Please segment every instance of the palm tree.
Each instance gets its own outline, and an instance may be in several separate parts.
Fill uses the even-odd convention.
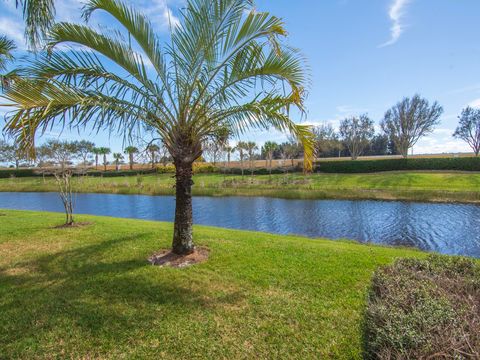
[[[101,148],[95,147],[92,149],[92,151],[95,156],[95,169],[98,170],[99,155],[103,154],[101,152]]]
[[[147,153],[148,153],[151,160],[151,168],[154,169],[155,169],[156,160],[158,152],[160,151],[160,147],[158,145],[154,144],[149,144],[146,148]]]
[[[139,152],[138,148],[134,146],[129,146],[124,149],[124,153],[128,155],[129,157],[129,166],[130,170],[133,170],[134,160],[134,155]]]
[[[255,142],[248,142],[244,145],[246,146],[245,148],[248,154],[250,166],[251,173],[253,176],[254,168],[254,161],[255,151],[258,150],[258,147]]]
[[[266,157],[266,161],[268,162],[269,170],[270,176],[271,174],[272,168],[272,164],[273,156],[275,151],[278,150],[278,144],[274,142],[270,141],[266,141],[263,147],[263,152],[265,153]]]
[[[58,122],[65,121],[69,126],[83,128],[87,123],[96,130],[109,128],[127,136],[137,129],[140,123],[157,132],[171,155],[176,169],[176,205],[172,251],[177,254],[187,254],[194,251],[192,232],[192,163],[202,156],[202,143],[221,128],[228,128],[236,137],[251,129],[265,129],[272,128],[290,133],[304,144],[307,154],[312,155],[313,143],[309,126],[295,124],[289,117],[289,109],[296,107],[303,115],[306,78],[304,61],[297,51],[285,45],[281,39],[287,34],[281,19],[255,9],[251,0],[187,0],[181,14],[180,25],[171,24],[168,42],[162,43],[149,21],[132,7],[115,0],[88,0],[84,7],[84,17],[87,21],[93,13],[102,9],[128,32],[127,37],[114,37],[107,33],[98,32],[88,25],[60,23],[54,25],[50,34],[49,53],[38,56],[25,67],[23,80],[15,83],[5,96],[15,107],[7,120],[7,129],[20,140],[24,147],[30,149],[36,132]],[[56,47],[67,42],[87,47],[88,51],[77,49],[62,51]],[[102,63],[105,58],[117,65],[123,71],[109,70]],[[311,168],[311,157],[307,157],[306,169]],[[137,54],[131,47],[132,42],[142,54]]]
[[[119,162],[124,159],[123,155],[120,153],[113,153],[113,157],[115,161],[115,166],[117,173],[119,170]]]
[[[0,71],[3,73],[7,68],[7,64],[14,59],[12,52],[14,51],[16,47],[13,41],[8,39],[6,36],[0,36]],[[9,83],[7,75],[2,74],[0,77],[1,83],[1,89],[5,89]]]
[[[99,150],[99,154],[102,155],[103,155],[103,161],[104,171],[107,171],[107,155],[111,153],[111,150],[109,148],[105,147],[100,147]]]
[[[241,165],[241,170],[242,178],[244,175],[244,162],[245,152],[247,147],[247,143],[242,141],[239,141],[236,146],[235,149],[239,154],[240,161]]]
[[[226,153],[227,157],[227,161],[228,167],[230,167],[231,157],[231,156],[235,150],[236,149],[228,145],[226,146],[225,146],[224,150]]]

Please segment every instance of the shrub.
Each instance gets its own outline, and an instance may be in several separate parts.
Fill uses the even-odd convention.
[[[471,259],[433,255],[424,260],[406,259],[399,260],[393,265],[379,269],[374,276],[371,290],[369,294],[364,324],[364,341],[365,359],[411,359],[444,358],[463,359],[480,357],[480,266]]]
[[[154,169],[139,169],[138,170],[134,170],[112,171],[89,171],[85,174],[93,177],[109,177],[130,176],[142,175],[151,174],[155,174],[157,171]]]
[[[388,171],[409,170],[448,170],[471,171],[480,171],[480,158],[467,157],[461,158],[422,158],[400,159],[363,160],[349,161],[320,161],[315,163],[315,172],[338,173],[364,173]]]
[[[295,166],[297,167],[274,168],[271,169],[271,174],[282,174],[296,172],[301,172],[304,170],[299,166]],[[257,168],[253,170],[253,175],[266,175],[270,174],[270,169],[264,168]],[[226,170],[225,168],[225,173],[230,174],[237,175],[241,175],[242,173],[242,169],[240,168],[227,168]],[[251,169],[245,168],[244,171],[244,175],[251,175],[252,173]]]
[[[6,169],[4,170],[0,170],[0,178],[23,177],[42,176],[33,169]]]

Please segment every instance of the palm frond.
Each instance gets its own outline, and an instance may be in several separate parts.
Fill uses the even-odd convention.
[[[26,26],[25,29],[25,36],[31,49],[37,49],[43,42],[48,32],[54,24],[55,12],[54,0],[16,0],[16,4],[17,8],[21,5]]]
[[[13,60],[13,56],[12,52],[14,51],[16,47],[14,41],[13,41],[5,36],[0,36],[0,71],[4,71],[6,68],[8,62],[12,60]]]

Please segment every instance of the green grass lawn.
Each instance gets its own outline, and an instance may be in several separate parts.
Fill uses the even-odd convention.
[[[272,359],[284,358],[309,359],[330,358],[361,359],[361,324],[367,289],[373,272],[379,265],[390,263],[397,257],[424,256],[420,251],[363,245],[346,241],[311,240],[306,238],[197,226],[194,231],[197,244],[208,247],[211,252],[207,262],[183,269],[161,268],[149,265],[145,259],[155,251],[169,246],[172,235],[172,224],[79,215],[77,220],[92,222],[90,226],[67,229],[54,229],[63,219],[63,214],[0,210],[0,358],[96,358],[235,359],[239,358]]]
[[[434,201],[480,202],[480,173],[442,172],[387,172],[371,174],[314,174],[306,176],[298,174],[263,176],[226,176],[219,174],[199,174],[194,177],[195,184],[193,188],[194,195],[218,196],[234,195],[253,196],[270,196],[288,198],[322,199],[326,198],[349,199],[372,199]],[[82,192],[167,195],[174,194],[172,174],[101,178],[97,177],[85,177],[76,179],[75,190]],[[57,187],[51,178],[44,179],[40,178],[24,178],[0,179],[0,191],[56,191]]]

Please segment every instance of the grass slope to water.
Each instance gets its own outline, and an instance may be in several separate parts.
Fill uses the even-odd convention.
[[[306,238],[196,226],[195,237],[198,245],[207,246],[211,252],[207,262],[184,269],[160,268],[149,265],[145,259],[155,251],[169,246],[172,235],[172,224],[79,215],[77,220],[92,222],[90,226],[68,229],[54,229],[63,219],[63,214],[0,210],[0,358],[96,358],[235,359],[239,358],[278,359],[361,358],[361,320],[372,273],[380,265],[391,263],[397,257],[425,255],[418,251],[365,245],[344,241],[312,240]]]
[[[226,176],[219,174],[199,174],[194,176],[193,195],[218,196],[238,195],[245,196],[267,196],[289,198],[322,199],[326,198],[349,199],[366,199],[440,201],[480,202],[480,173],[466,173],[454,172],[450,173],[416,172],[391,172],[371,174],[314,174],[306,176],[300,174],[253,176]],[[174,180],[171,174],[160,174],[125,177],[110,177],[106,178],[86,177],[75,179],[75,190],[80,192],[165,195],[174,195]],[[14,178],[10,179],[0,179],[0,191],[57,191],[57,186],[52,178]]]

